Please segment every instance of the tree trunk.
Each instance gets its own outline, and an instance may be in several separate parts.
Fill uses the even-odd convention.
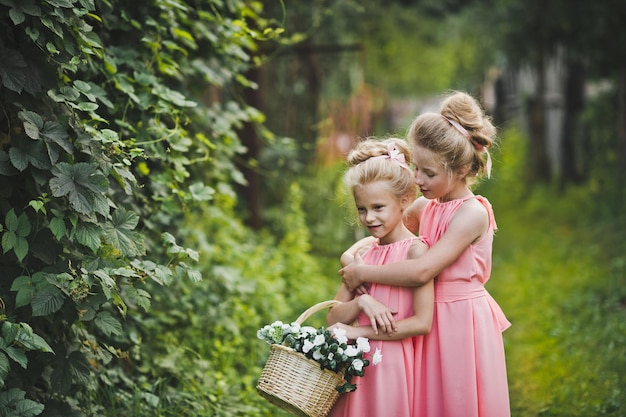
[[[258,165],[254,162],[259,160],[261,149],[261,141],[259,137],[254,123],[246,123],[242,128],[240,136],[243,144],[247,149],[243,161],[239,166],[248,184],[241,191],[245,198],[248,215],[246,221],[247,225],[256,230],[262,228],[262,207],[260,195],[261,180],[259,173],[256,168]],[[257,89],[246,88],[245,93],[246,103],[251,106],[257,109],[262,109],[262,100],[261,89],[262,91],[261,69],[257,68],[253,68],[247,73],[247,78],[258,85]]]
[[[531,180],[542,182],[550,182],[550,168],[547,150],[546,139],[546,125],[545,116],[546,112],[545,95],[546,77],[545,73],[544,56],[540,52],[535,69],[535,73],[537,77],[537,81],[534,96],[530,98],[527,103],[530,126],[530,150],[529,154],[530,160],[528,165],[530,169],[529,176]]]
[[[585,72],[582,63],[568,57],[567,62],[564,101],[564,108],[565,112],[563,120],[561,147],[562,157],[562,167],[560,181],[560,187],[563,188],[570,183],[579,183],[585,178],[580,165],[577,163],[583,131],[580,118],[584,105],[584,90]]]
[[[626,67],[623,66],[620,70],[618,77],[618,110],[617,115],[618,153],[619,151],[616,169],[616,177],[618,184],[618,203],[623,202],[626,197],[625,185],[625,179],[623,173],[624,167],[626,167]]]

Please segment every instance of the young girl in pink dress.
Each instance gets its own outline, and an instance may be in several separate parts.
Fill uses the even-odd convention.
[[[342,394],[331,412],[332,417],[409,417],[414,415],[413,404],[414,395],[415,345],[411,336],[428,333],[432,322],[434,296],[432,282],[419,287],[402,287],[383,284],[371,284],[366,294],[357,295],[342,284],[334,299],[344,302],[332,308],[326,317],[331,329],[342,328],[349,339],[368,337],[372,353],[378,349],[382,354],[382,362],[375,366],[369,366],[364,377],[355,377],[352,382],[357,385],[356,391]],[[349,169],[343,180],[352,191],[361,224],[369,230],[371,237],[375,240],[362,256],[366,264],[381,265],[419,257],[429,248],[424,240],[415,236],[402,222],[404,211],[414,201],[416,194],[414,175],[406,161],[411,159],[407,143],[398,139],[388,139],[384,141],[369,139],[358,144],[348,156]],[[358,325],[341,324],[354,322],[358,319]]]
[[[443,101],[440,113],[426,113],[416,117],[409,130],[409,138],[412,142],[416,182],[423,194],[406,211],[405,224],[412,230],[429,239],[432,248],[418,259],[380,266],[367,266],[357,253],[354,261],[340,270],[345,287],[360,294],[364,283],[379,283],[412,287],[435,281],[435,307],[431,333],[416,339],[414,402],[415,417],[509,417],[510,409],[502,332],[511,325],[500,308],[484,287],[490,277],[492,258],[492,245],[496,224],[491,205],[484,197],[473,194],[470,187],[478,174],[490,175],[491,162],[488,150],[493,144],[496,130],[474,98],[462,92],[454,92]]]

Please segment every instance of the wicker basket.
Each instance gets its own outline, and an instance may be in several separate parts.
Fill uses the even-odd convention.
[[[256,388],[259,394],[273,404],[297,416],[304,417],[326,417],[329,413],[340,394],[335,388],[344,383],[343,373],[337,373],[326,369],[322,370],[317,362],[307,358],[302,354],[284,346],[275,344],[271,346],[269,357],[261,374]],[[309,308],[295,321],[301,325],[306,319],[316,312],[340,303],[339,301],[332,300],[319,303]]]

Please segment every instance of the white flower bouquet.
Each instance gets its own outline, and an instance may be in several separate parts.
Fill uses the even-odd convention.
[[[356,387],[351,381],[353,376],[363,376],[366,367],[370,365],[370,360],[365,357],[371,350],[368,338],[359,338],[355,341],[350,341],[346,338],[344,329],[336,329],[332,332],[324,327],[316,328],[308,326],[302,326],[297,322],[287,324],[280,321],[277,321],[258,330],[257,337],[271,345],[276,344],[288,347],[302,354],[318,363],[322,369],[327,369],[336,373],[344,372],[345,384],[336,387],[340,393],[355,391]],[[382,354],[378,348],[371,356],[371,363],[376,366],[382,359]]]

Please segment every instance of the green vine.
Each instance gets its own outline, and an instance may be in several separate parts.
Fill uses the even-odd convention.
[[[136,356],[142,345],[132,336],[136,322],[127,319],[150,309],[153,289],[181,279],[200,281],[200,273],[193,268],[200,254],[176,243],[176,222],[198,202],[209,203],[223,192],[227,194],[237,174],[232,157],[242,151],[237,132],[244,123],[260,123],[262,115],[239,99],[236,86],[253,87],[244,74],[256,61],[257,43],[277,37],[281,31],[262,18],[262,6],[258,2],[205,0],[195,2],[179,0],[0,0],[0,202],[2,333],[0,340],[0,416],[30,416],[49,413],[95,415],[103,410],[90,403],[99,384],[112,386],[122,378],[132,350]],[[192,179],[192,166],[203,163],[204,179]]]

